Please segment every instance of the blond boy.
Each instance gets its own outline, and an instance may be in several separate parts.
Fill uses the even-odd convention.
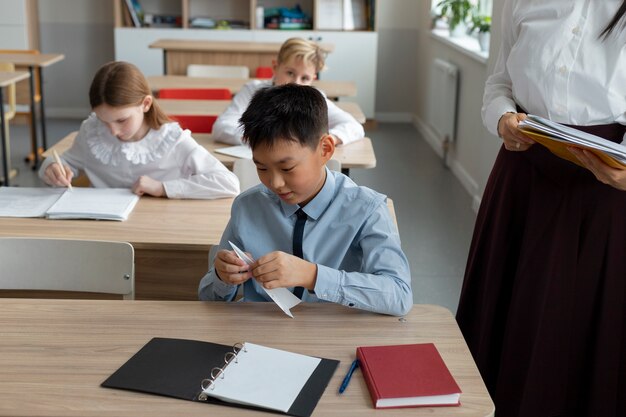
[[[254,93],[260,89],[274,85],[281,85],[291,83],[302,85],[311,85],[325,65],[325,51],[314,42],[299,38],[290,38],[284,42],[273,65],[274,77],[270,80],[255,80],[248,82],[234,98],[230,106],[219,117],[213,127],[213,138],[218,141],[231,144],[242,144],[242,139],[243,130],[238,121],[246,109]],[[333,102],[327,99],[329,129],[329,133],[337,144],[346,144],[364,138],[364,128],[351,115],[337,107]]]

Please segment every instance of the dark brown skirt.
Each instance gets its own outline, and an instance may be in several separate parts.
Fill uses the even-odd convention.
[[[525,152],[512,152],[501,148],[488,182],[477,218],[456,319],[496,405],[496,417],[588,416],[593,417],[626,417],[626,193],[601,183],[587,170],[555,156],[537,143]],[[620,143],[625,130],[622,125],[579,128]]]

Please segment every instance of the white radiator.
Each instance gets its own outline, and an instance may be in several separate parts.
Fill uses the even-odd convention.
[[[429,97],[429,123],[440,142],[444,152],[444,159],[445,159],[450,142],[454,141],[456,129],[456,123],[459,73],[458,67],[448,62],[436,58],[431,65],[431,79]]]

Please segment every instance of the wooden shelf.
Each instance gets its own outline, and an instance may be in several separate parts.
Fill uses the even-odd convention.
[[[377,0],[302,0],[298,1],[288,0],[183,0],[139,0],[145,13],[156,14],[176,15],[181,17],[181,25],[173,28],[189,28],[190,19],[194,17],[210,17],[216,20],[233,20],[243,22],[243,27],[236,27],[240,29],[258,29],[256,8],[261,6],[265,9],[279,7],[293,7],[297,4],[301,5],[302,10],[312,18],[312,28],[306,30],[361,31],[376,31],[375,13]],[[115,27],[133,27],[125,0],[114,0],[114,21]],[[279,29],[263,29],[267,30],[281,30]]]

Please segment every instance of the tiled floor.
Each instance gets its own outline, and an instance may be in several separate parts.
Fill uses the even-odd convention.
[[[412,125],[379,123],[377,128],[366,133],[373,141],[377,158],[377,168],[368,170],[351,170],[351,176],[358,184],[368,186],[389,196],[394,202],[403,248],[410,262],[413,280],[414,302],[419,303],[429,303],[443,305],[455,313],[475,216],[471,208],[471,199],[450,171],[444,167],[441,160],[423,140]],[[36,186],[41,184],[36,175],[22,159],[29,149],[29,131],[27,126],[11,125],[12,166],[20,171],[12,184],[22,186]],[[48,121],[48,143],[52,143],[79,127],[80,120],[55,120]]]

